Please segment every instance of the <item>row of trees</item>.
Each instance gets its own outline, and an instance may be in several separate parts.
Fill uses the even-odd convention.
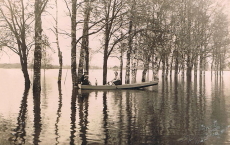
[[[89,44],[88,39],[90,28],[88,24],[96,25],[96,30],[100,31],[103,37],[101,40],[103,48],[103,84],[107,83],[107,64],[109,57],[113,54],[120,58],[120,71],[123,67],[123,54],[126,54],[126,66],[125,83],[130,83],[132,77],[132,82],[136,82],[137,68],[138,64],[143,66],[142,81],[146,81],[146,74],[149,69],[152,69],[154,80],[158,80],[158,72],[161,67],[164,76],[172,75],[174,69],[176,78],[180,70],[184,79],[186,69],[187,76],[190,77],[193,69],[195,77],[200,69],[200,76],[209,64],[212,70],[216,70],[217,74],[221,72],[227,67],[228,51],[229,44],[228,17],[224,12],[223,7],[219,7],[219,4],[211,0],[175,0],[171,1],[157,0],[146,1],[136,0],[101,0],[99,1],[84,1],[83,11],[84,17],[83,23],[82,44],[81,53],[84,49],[85,53],[86,71],[88,72],[88,63]],[[84,57],[82,52],[79,63],[79,69],[82,69],[82,65],[83,61],[81,61]],[[89,17],[91,11],[93,17]],[[119,75],[122,76],[122,70]],[[83,72],[79,70],[80,74]]]
[[[64,0],[71,20],[70,32],[71,42],[71,66],[72,82],[73,86],[77,86],[79,78],[84,71],[89,73],[89,57],[93,50],[90,47],[89,37],[97,33],[102,43],[103,59],[103,84],[107,83],[107,66],[109,57],[114,55],[120,59],[120,70],[125,66],[125,83],[136,82],[137,66],[143,66],[142,81],[146,81],[147,70],[152,69],[153,76],[153,80],[158,80],[158,74],[160,67],[164,76],[172,75],[173,69],[177,78],[180,70],[183,78],[186,71],[189,78],[193,69],[196,76],[199,69],[202,76],[202,71],[206,69],[207,65],[211,64],[211,69],[220,72],[226,67],[228,55],[229,36],[228,27],[228,17],[215,1],[211,0],[144,0],[84,0],[80,1],[74,0]],[[3,0],[1,7],[1,22],[2,36],[8,36],[1,39],[1,45],[9,48],[19,55],[21,61],[22,69],[26,82],[30,82],[27,70],[27,60],[30,48],[35,45],[34,56],[34,81],[39,83],[40,77],[41,47],[45,44],[42,35],[41,14],[48,2],[48,0],[35,1],[33,10],[33,5],[28,2],[25,6],[23,0],[18,0],[13,2],[9,0]],[[58,11],[58,1],[56,0],[56,18],[54,16],[55,26],[50,26],[55,34],[60,67],[59,72],[58,82],[61,82],[62,66],[62,53],[59,44]],[[82,30],[81,34],[77,36],[78,29]],[[31,34],[35,34],[35,38],[31,39]],[[79,48],[80,56],[76,55]],[[122,64],[124,59],[126,59],[126,64]],[[35,22],[35,27],[31,26]],[[119,76],[123,76],[122,71]],[[45,11],[49,11],[48,7]],[[77,60],[79,62],[77,67]]]

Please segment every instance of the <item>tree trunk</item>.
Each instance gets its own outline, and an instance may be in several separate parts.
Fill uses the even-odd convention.
[[[137,67],[137,63],[134,59],[133,61],[134,61],[136,62],[132,62],[132,72],[131,70],[132,76],[132,83],[136,83]]]
[[[129,35],[128,48],[127,55],[126,68],[125,83],[125,84],[129,84],[130,82],[130,63],[132,48],[132,31],[133,23],[130,19],[129,26],[129,33],[128,31]]]
[[[107,82],[107,68],[108,54],[109,40],[109,35],[108,28],[106,28],[105,37],[105,44],[104,51],[103,66],[103,84],[104,86]],[[106,27],[108,27],[107,24]]]
[[[83,45],[85,52],[85,70],[89,75],[89,34],[88,36],[89,32],[89,25],[88,27],[90,17],[91,5],[90,1],[89,3],[88,0],[85,0],[85,4],[86,3],[84,15],[85,15],[84,22],[83,34],[84,36],[82,40]]]
[[[198,66],[198,58],[196,57],[194,61],[194,78],[198,79],[197,78]]]
[[[58,83],[61,83],[62,77],[62,72],[63,58],[62,60],[63,56],[62,58],[62,53],[60,49],[59,41],[58,32],[59,34],[58,29],[58,5],[57,0],[55,0],[56,8],[56,26],[55,31],[56,29],[56,35],[55,33],[56,37],[56,41],[58,53],[59,63],[59,68],[58,79]]]
[[[90,7],[87,5],[89,5],[86,1],[86,0],[85,1],[85,5],[84,16],[84,23],[82,35],[83,35],[82,40],[80,54],[79,64],[78,71],[78,83],[80,83],[80,79],[83,73],[84,67],[85,64],[85,71],[87,74],[88,76],[89,72],[89,45],[88,38],[89,40],[88,31],[89,31],[88,28],[88,24],[90,13]]]
[[[172,55],[170,63],[170,78],[172,78],[172,73],[173,67],[174,55]]]
[[[25,82],[25,86],[29,86],[30,84],[30,80],[28,71],[27,66],[27,62],[26,62],[22,64],[21,63],[22,71],[24,76]]]
[[[120,55],[120,79],[122,83],[123,81],[123,48],[124,50],[123,46],[121,46]]]
[[[146,80],[146,74],[149,68],[149,61],[147,59],[144,65],[144,69],[142,73],[142,82],[145,82]]]
[[[60,50],[58,55],[59,59],[59,70],[58,79],[58,83],[61,83],[62,77],[62,68],[63,64],[62,57],[62,53]]]
[[[185,76],[185,64],[182,60],[181,69],[182,74],[181,72],[182,80],[184,80]]]
[[[169,57],[167,57],[165,63],[166,61],[166,72],[165,76],[168,77],[169,71]]]
[[[111,21],[109,24],[109,12],[106,17],[106,22],[105,31],[104,36],[105,34],[105,44],[104,49],[103,64],[103,84],[104,86],[107,82],[107,69],[108,53],[109,44],[110,36],[110,32],[112,25]]]
[[[134,50],[132,56],[133,56],[132,59],[131,67],[132,81],[130,82],[135,83],[136,83],[136,79],[137,69],[137,63],[136,54],[136,50]]]
[[[71,25],[71,67],[72,83],[73,87],[76,86],[77,80],[76,65],[76,10],[77,0],[72,0],[72,10]]]
[[[84,48],[82,47],[81,46],[80,55],[78,67],[78,84],[79,84],[81,80],[80,79],[83,74],[83,71],[84,67],[83,69],[84,65],[84,57],[85,59],[84,54]]]
[[[39,94],[40,94],[41,88],[40,78],[41,74],[41,61],[42,55],[41,51],[42,33],[42,28],[41,11],[41,5],[42,1],[40,0],[36,0],[35,3],[35,43],[34,60],[34,74],[33,87],[33,91],[38,93]],[[37,96],[39,96],[38,94]]]
[[[186,75],[189,81],[190,79],[191,81],[192,73],[192,64],[189,59],[189,58],[188,56],[187,63],[187,68]]]
[[[165,76],[165,56],[163,56],[162,61],[162,78],[166,77]]]
[[[27,86],[27,88],[30,84],[30,80],[28,70],[27,63],[28,65],[27,61],[27,57],[26,53],[27,47],[25,43],[25,39],[23,42],[22,40],[22,44],[20,43],[18,43],[18,47],[21,47],[21,53],[19,54],[21,67],[22,69],[23,74],[25,81],[25,86]],[[19,39],[18,42],[20,42]]]
[[[175,53],[175,58],[174,56],[175,60],[175,64],[174,73],[174,78],[177,78],[178,77],[179,67],[178,53],[178,52],[176,49],[174,53]]]
[[[107,57],[108,50],[108,46],[105,46],[104,53],[103,66],[103,84],[104,86],[107,82],[107,65],[108,55]]]
[[[155,56],[153,53],[152,58],[152,62],[153,76],[153,81],[158,81],[159,79],[158,74],[159,70],[159,66],[158,61],[159,61],[157,55],[156,57],[156,53]]]
[[[199,63],[199,74],[200,78],[202,78],[202,74],[204,70],[203,67],[203,54],[201,52]]]

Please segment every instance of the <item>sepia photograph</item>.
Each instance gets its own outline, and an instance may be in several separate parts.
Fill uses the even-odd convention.
[[[0,0],[0,145],[219,145],[230,144],[230,86],[230,35],[230,0]]]

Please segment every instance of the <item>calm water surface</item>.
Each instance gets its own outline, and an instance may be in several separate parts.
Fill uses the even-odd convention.
[[[230,144],[230,91],[229,87],[230,83],[230,72],[225,72],[222,79],[211,79],[210,72],[206,72],[205,76],[202,80],[193,78],[191,82],[183,81],[179,78],[177,81],[169,78],[163,81],[161,80],[158,86],[149,87],[148,89],[134,90],[94,91],[76,91],[72,90],[71,85],[70,70],[63,70],[63,82],[61,86],[57,86],[57,70],[47,70],[46,75],[42,74],[42,89],[41,98],[34,98],[32,94],[32,90],[25,89],[23,76],[20,69],[0,69],[0,145],[17,144],[39,144],[43,145],[88,144],[99,145],[103,144],[122,145],[138,145],[142,144],[151,145],[156,144],[165,145],[204,144],[211,145]],[[91,70],[90,81],[94,83],[96,77],[100,84],[102,71],[100,70]],[[113,72],[109,71],[108,80],[113,79]],[[138,82],[139,81],[141,72],[139,72]]]

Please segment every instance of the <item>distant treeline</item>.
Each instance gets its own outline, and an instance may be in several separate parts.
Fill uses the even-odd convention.
[[[20,63],[2,63],[1,65],[0,63],[0,68],[8,68],[6,69],[15,68],[20,68],[21,70],[21,66]],[[59,69],[59,65],[46,64],[46,66],[42,65],[41,66],[42,69],[46,68],[47,69]],[[102,69],[102,67],[98,66],[90,66],[90,69]],[[63,69],[69,69],[72,67],[69,65],[65,65],[64,64]],[[29,70],[30,69],[33,69],[33,65],[28,65]],[[141,65],[136,69],[142,69],[145,67]],[[115,69],[112,67],[108,67],[108,69]],[[125,68],[126,67],[122,68],[125,69]]]
[[[15,68],[20,68],[21,70],[21,64],[19,63],[2,63],[1,65],[0,63],[0,68],[4,68],[8,69]],[[49,69],[59,69],[59,66],[57,65],[47,64],[46,66],[42,65],[41,68],[44,69],[44,68]],[[101,67],[95,66],[90,66],[91,69],[102,69]],[[69,69],[72,67],[69,65],[65,65],[64,64],[63,69]],[[33,68],[33,65],[29,65],[28,68],[31,69]]]
[[[0,68],[4,68],[8,69],[15,68],[20,68],[21,70],[21,66],[20,63],[2,63],[1,65],[0,63]],[[47,64],[46,67],[43,65],[41,67],[42,69],[46,68],[47,69],[59,69],[59,66],[57,65]],[[90,66],[90,69],[102,69],[102,67],[96,66]],[[65,65],[64,64],[63,69],[69,69],[72,67],[69,65]],[[138,70],[142,70],[145,68],[143,67],[145,66],[141,65],[137,67]],[[225,71],[229,71],[230,69],[229,67],[227,67],[223,70]],[[33,69],[33,65],[29,65],[28,67],[29,69]],[[108,67],[108,69],[114,69],[114,67]],[[207,68],[206,71],[211,69]],[[162,68],[159,69],[162,70]],[[173,70],[175,69],[173,68],[172,68]],[[125,69],[124,67],[123,69]]]

